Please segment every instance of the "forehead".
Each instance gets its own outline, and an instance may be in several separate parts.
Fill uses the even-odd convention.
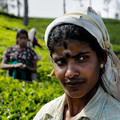
[[[87,43],[82,42],[75,40],[76,41],[67,42],[69,41],[64,41],[63,44],[62,44],[58,46],[54,46],[54,53],[52,54],[57,54],[57,55],[69,57],[77,53],[82,52],[88,52],[92,51],[92,50]]]
[[[22,33],[17,37],[26,37],[28,36],[24,33]]]
[[[57,49],[55,48],[60,48],[61,49],[62,48],[67,49],[72,47],[73,48],[80,47],[84,48],[82,47],[90,47],[88,43],[83,41],[81,41],[74,39],[66,39],[68,40],[63,40],[59,42],[53,46],[55,51]]]

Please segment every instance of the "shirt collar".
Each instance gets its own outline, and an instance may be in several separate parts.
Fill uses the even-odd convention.
[[[107,96],[106,98],[107,92],[106,94],[101,86],[100,85],[96,93],[88,103],[83,109],[78,116],[79,119],[83,117],[89,118],[91,120],[97,120],[101,118],[102,112],[104,108],[105,102],[106,104]]]
[[[89,120],[97,120],[101,118],[102,112],[103,109],[107,98],[106,97],[107,94],[106,94],[101,86],[100,85],[96,93],[92,98],[82,110],[79,114],[78,116],[78,120],[82,118],[85,118]],[[61,120],[63,119],[63,115],[64,107],[67,102],[66,101],[66,97],[64,93],[63,96],[61,98],[61,102],[59,101],[58,105],[56,105],[55,109],[54,109],[50,111],[48,112],[50,113],[45,113],[53,117],[53,119]]]

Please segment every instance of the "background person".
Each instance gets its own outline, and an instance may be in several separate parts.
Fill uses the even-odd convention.
[[[8,74],[14,78],[12,79],[19,79],[31,81],[32,80],[31,77],[31,73],[36,73],[37,69],[37,65],[36,65],[38,58],[36,53],[31,48],[27,47],[28,36],[28,32],[24,29],[20,29],[17,31],[16,40],[16,45],[14,46],[10,46],[5,52],[2,57],[2,59],[1,68],[4,69],[8,70]]]
[[[37,32],[36,28],[31,28],[29,32],[28,33],[28,37],[29,39],[27,45],[28,47],[33,48],[36,46],[39,46],[37,47],[41,48],[43,47],[39,44],[37,39],[36,38],[36,32]],[[33,77],[31,78],[36,80],[37,78],[37,74],[36,73],[32,73],[31,77]],[[38,58],[39,61],[41,58],[41,56],[37,54]]]
[[[28,34],[29,38],[29,41],[28,46],[32,48],[33,47],[37,46],[41,48],[43,47],[38,43],[38,41],[36,37],[35,37],[37,29],[36,31],[36,28],[31,28]]]
[[[72,12],[62,16],[53,21],[48,27],[45,34],[45,41],[51,56],[54,68],[54,72],[53,72],[58,79],[61,85],[64,90],[65,94],[62,96],[48,103],[42,107],[33,120],[53,120],[51,119],[58,120],[88,120],[120,120],[120,93],[120,84],[118,84],[120,80],[119,71],[120,65],[120,61],[111,49],[111,45],[109,41],[109,36],[106,28],[102,20],[92,8],[88,7],[89,8],[83,8],[77,11]]]

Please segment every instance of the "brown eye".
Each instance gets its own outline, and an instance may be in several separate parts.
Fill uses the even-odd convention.
[[[82,56],[78,59],[80,60],[84,60],[84,57]]]
[[[59,65],[63,64],[62,63],[62,61],[57,61],[56,63]]]
[[[62,66],[66,64],[66,61],[63,59],[59,59],[61,60],[56,60],[55,62],[58,66]]]
[[[78,60],[79,62],[83,62],[87,60],[88,60],[89,56],[80,56]]]
[[[18,37],[21,39],[27,39],[27,37]]]

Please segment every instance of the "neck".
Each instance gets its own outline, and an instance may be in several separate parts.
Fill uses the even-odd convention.
[[[16,45],[17,49],[22,50],[26,47],[24,46]]]
[[[88,94],[83,97],[79,98],[72,98],[68,95],[66,93],[67,105],[66,110],[70,117],[71,115],[71,117],[75,116],[81,112],[82,110],[87,104],[92,97],[93,97],[96,92],[98,88],[99,87],[95,87],[95,88],[91,90]]]

